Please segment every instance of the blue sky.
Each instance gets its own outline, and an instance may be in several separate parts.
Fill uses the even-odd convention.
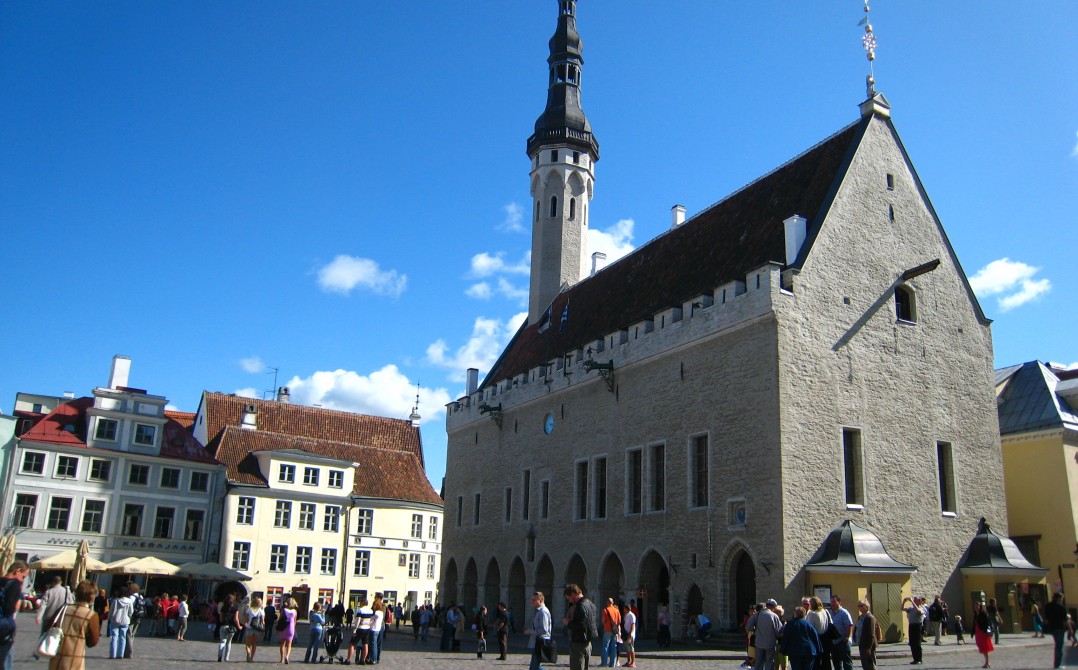
[[[194,411],[202,390],[259,394],[273,386],[272,366],[299,402],[405,418],[419,390],[429,477],[438,486],[445,469],[444,403],[463,394],[466,367],[488,368],[526,312],[529,233],[519,216],[530,208],[525,141],[545,103],[547,42],[556,24],[555,0],[487,0],[401,3],[402,2],[3,2],[0,6],[0,272],[8,303],[0,340],[0,411],[9,411],[17,391],[86,394],[106,381],[112,354],[132,356],[131,384],[167,397],[177,409]],[[1078,363],[1074,260],[1078,172],[1078,43],[1069,37],[1078,19],[1074,2],[880,0],[871,9],[877,40],[876,79],[920,176],[993,325],[997,366],[1035,359]],[[616,258],[666,229],[674,203],[694,214],[853,121],[865,93],[860,1],[738,3],[697,0],[579,0],[577,21],[584,41],[583,104],[602,147],[591,214],[592,244]]]

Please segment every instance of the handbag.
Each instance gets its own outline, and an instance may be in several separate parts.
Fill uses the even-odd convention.
[[[832,644],[840,638],[840,634],[835,626],[830,613],[828,613],[828,625],[824,632],[820,637],[825,644]]]
[[[543,663],[556,664],[558,655],[556,641],[552,638],[540,638],[538,642],[540,646],[540,658]]]
[[[36,655],[44,657],[55,657],[59,651],[64,634],[61,626],[66,612],[67,605],[64,605],[54,618],[51,626],[43,636],[36,650]]]

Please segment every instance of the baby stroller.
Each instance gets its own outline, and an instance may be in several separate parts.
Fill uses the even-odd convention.
[[[339,654],[343,639],[342,632],[342,625],[338,622],[332,621],[324,626],[324,634],[323,643],[327,654],[318,659],[318,663],[327,662],[331,664],[336,660],[340,664],[346,659]]]

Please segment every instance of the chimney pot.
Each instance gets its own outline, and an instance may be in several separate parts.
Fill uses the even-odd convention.
[[[131,363],[130,357],[122,355],[114,355],[112,361],[109,378],[108,388],[115,389],[119,389],[129,385],[129,379]]]
[[[592,255],[592,264],[591,275],[593,276],[600,270],[605,267],[607,256],[604,252],[594,252]]]

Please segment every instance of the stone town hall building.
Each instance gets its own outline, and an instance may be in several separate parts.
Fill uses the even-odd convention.
[[[588,275],[586,232],[600,146],[580,105],[581,41],[576,29],[575,0],[560,0],[557,29],[550,43],[549,100],[526,145],[531,165],[533,241],[529,316],[483,381],[449,406],[442,597],[472,607],[504,600],[518,612],[527,611],[527,593],[547,591],[555,618],[565,611],[560,589],[567,582],[581,583],[592,597],[642,598],[642,628],[653,631],[658,604],[670,603],[677,634],[688,613],[704,611],[724,627],[734,625],[750,604],[771,596],[790,606],[805,593],[870,596],[897,633],[901,595],[943,593],[958,611],[969,608],[963,555],[983,516],[1001,531],[1006,524],[989,326],[892,122],[885,97],[872,93],[855,122],[686,221],[676,207],[673,227],[617,262]]]

